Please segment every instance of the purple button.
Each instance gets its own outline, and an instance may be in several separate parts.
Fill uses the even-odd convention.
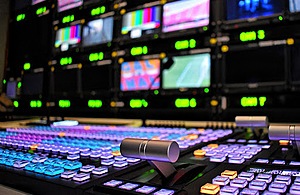
[[[233,187],[243,188],[247,186],[248,183],[246,179],[234,178],[236,179],[234,179],[230,182],[230,186]]]
[[[250,182],[249,187],[250,189],[259,190],[263,190],[267,187],[267,183],[265,181],[253,180],[254,181]]]
[[[235,187],[226,186],[224,187],[220,190],[220,195],[237,195],[239,191],[239,189]]]

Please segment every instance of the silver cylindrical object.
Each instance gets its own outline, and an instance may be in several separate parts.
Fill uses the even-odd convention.
[[[141,139],[127,138],[122,141],[122,142],[120,146],[120,151],[123,156],[127,157],[138,158],[148,160],[156,161],[171,162],[173,163],[177,161],[179,156],[180,151],[179,146],[176,141],[165,141],[155,140]]]
[[[241,127],[267,127],[268,125],[268,117],[266,116],[236,116],[235,120],[236,126]]]
[[[296,141],[300,141],[300,126],[290,125],[271,125],[269,128],[269,139],[272,140],[285,140]]]

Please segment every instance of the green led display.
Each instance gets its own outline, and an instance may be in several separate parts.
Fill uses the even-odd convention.
[[[67,65],[72,64],[72,57],[63,57],[65,58],[61,58],[60,63],[60,65]]]
[[[99,15],[105,13],[106,9],[105,6],[102,6],[94,9],[92,9],[91,14],[91,16],[94,16]]]
[[[31,101],[30,103],[30,107],[33,108],[38,108],[42,107],[42,102],[39,100],[35,101]]]
[[[181,99],[179,98],[175,100],[175,106],[178,108],[189,108],[187,107],[195,108],[197,105],[196,99],[195,98],[189,99]]]
[[[244,32],[240,33],[240,40],[243,42],[250,41],[254,41],[258,39],[261,40],[265,39],[265,31],[263,30],[258,30],[257,32],[255,31]]]
[[[146,46],[142,46],[144,47],[133,47],[131,50],[131,55],[134,56],[145,54],[149,53],[148,52],[148,47]]]
[[[144,108],[148,107],[148,102],[146,100],[142,99],[133,99],[131,100],[130,101],[130,107],[133,108],[139,108],[146,107]]]
[[[204,91],[205,93],[209,93],[209,88],[205,88]]]
[[[21,82],[18,82],[18,86],[17,84],[18,88],[21,88],[22,84]]]
[[[154,94],[157,95],[159,94],[159,91],[158,90],[154,90]]]
[[[98,53],[91,53],[89,56],[89,61],[93,62],[94,61],[98,61],[103,60],[104,57],[104,53],[102,52]]]
[[[7,82],[4,78],[3,83],[3,84],[7,84],[5,83]]]
[[[178,50],[186,49],[191,48],[195,48],[196,46],[196,41],[195,39],[191,39],[189,40],[177,41],[175,44],[175,48]]]
[[[62,20],[62,23],[68,23],[74,21],[75,18],[74,15],[67,15],[69,16],[65,16]]]
[[[24,70],[29,70],[31,66],[30,63],[25,63],[24,66]]]
[[[36,14],[39,15],[44,14],[47,10],[46,6],[44,7],[40,7],[42,8],[37,9]]]
[[[16,20],[19,21],[26,19],[25,18],[25,14],[21,14],[17,16]]]
[[[261,107],[265,106],[265,102],[267,101],[267,98],[263,96],[261,97],[245,97],[241,98],[241,106],[244,107],[256,107],[260,106]]]
[[[64,108],[69,108],[71,105],[70,101],[68,100],[59,100],[59,107]]]
[[[18,101],[14,101],[14,103],[13,101],[14,107],[18,108],[19,106],[19,102]]]
[[[98,108],[102,107],[102,101],[100,100],[89,100],[88,103],[88,107],[93,108]]]

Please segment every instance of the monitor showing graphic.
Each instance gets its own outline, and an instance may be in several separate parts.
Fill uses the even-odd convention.
[[[34,5],[45,1],[47,0],[32,0],[32,5]]]
[[[83,4],[83,0],[58,0],[58,12],[59,12],[71,9],[77,7],[81,6]]]
[[[163,32],[169,32],[186,29],[194,28],[208,25],[209,23],[210,5],[210,0],[183,0],[179,1],[168,3],[163,6]]]
[[[300,10],[300,0],[289,0],[289,5],[291,13],[292,12],[299,12]]]
[[[111,42],[113,37],[113,17],[107,17],[109,18],[99,19],[88,22],[86,26],[84,26],[83,31],[83,46],[88,46]]]
[[[158,89],[160,86],[160,81],[159,77],[160,71],[160,60],[158,59],[149,59],[151,60],[136,61],[128,62],[124,62],[121,66],[121,90],[124,91],[149,90],[147,89]]]
[[[170,68],[163,71],[163,88],[166,89],[192,88],[210,87],[211,81],[211,61],[209,53],[200,54],[183,56],[177,56],[173,57],[174,63]]]
[[[55,47],[58,48],[60,47],[61,51],[67,51],[71,45],[75,46],[81,42],[81,36],[80,34],[81,30],[81,26],[79,25],[74,25],[76,26],[72,26],[59,29],[56,33],[56,36]]]

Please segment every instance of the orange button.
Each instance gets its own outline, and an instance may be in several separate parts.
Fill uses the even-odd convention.
[[[201,187],[200,193],[207,194],[217,194],[220,190],[220,186],[215,184],[206,183],[205,185]]]
[[[228,177],[229,179],[233,179],[237,177],[237,171],[234,171],[226,170],[220,174],[222,175],[220,176],[224,177]]]
[[[65,132],[60,132],[59,135],[59,137],[64,137],[65,136]]]
[[[115,156],[120,156],[121,155],[120,151],[112,151],[112,155]]]
[[[214,148],[212,149],[217,148],[218,148],[218,144],[210,144],[206,147]]]
[[[155,136],[151,138],[153,139],[151,140],[157,140],[161,139],[157,136]]]
[[[90,130],[90,126],[84,126],[84,130]]]
[[[198,138],[198,135],[194,134],[190,134],[187,136],[189,140],[193,140]]]
[[[38,149],[36,148],[40,145],[36,144],[35,145],[31,145],[30,147],[32,151],[33,150]]]
[[[205,129],[198,129],[198,132],[201,133],[205,131]]]
[[[280,145],[288,145],[289,143],[289,141],[287,140],[281,140],[279,141]]]
[[[198,149],[200,150],[195,150],[193,154],[196,156],[204,156],[206,153],[206,151],[202,150]]]

